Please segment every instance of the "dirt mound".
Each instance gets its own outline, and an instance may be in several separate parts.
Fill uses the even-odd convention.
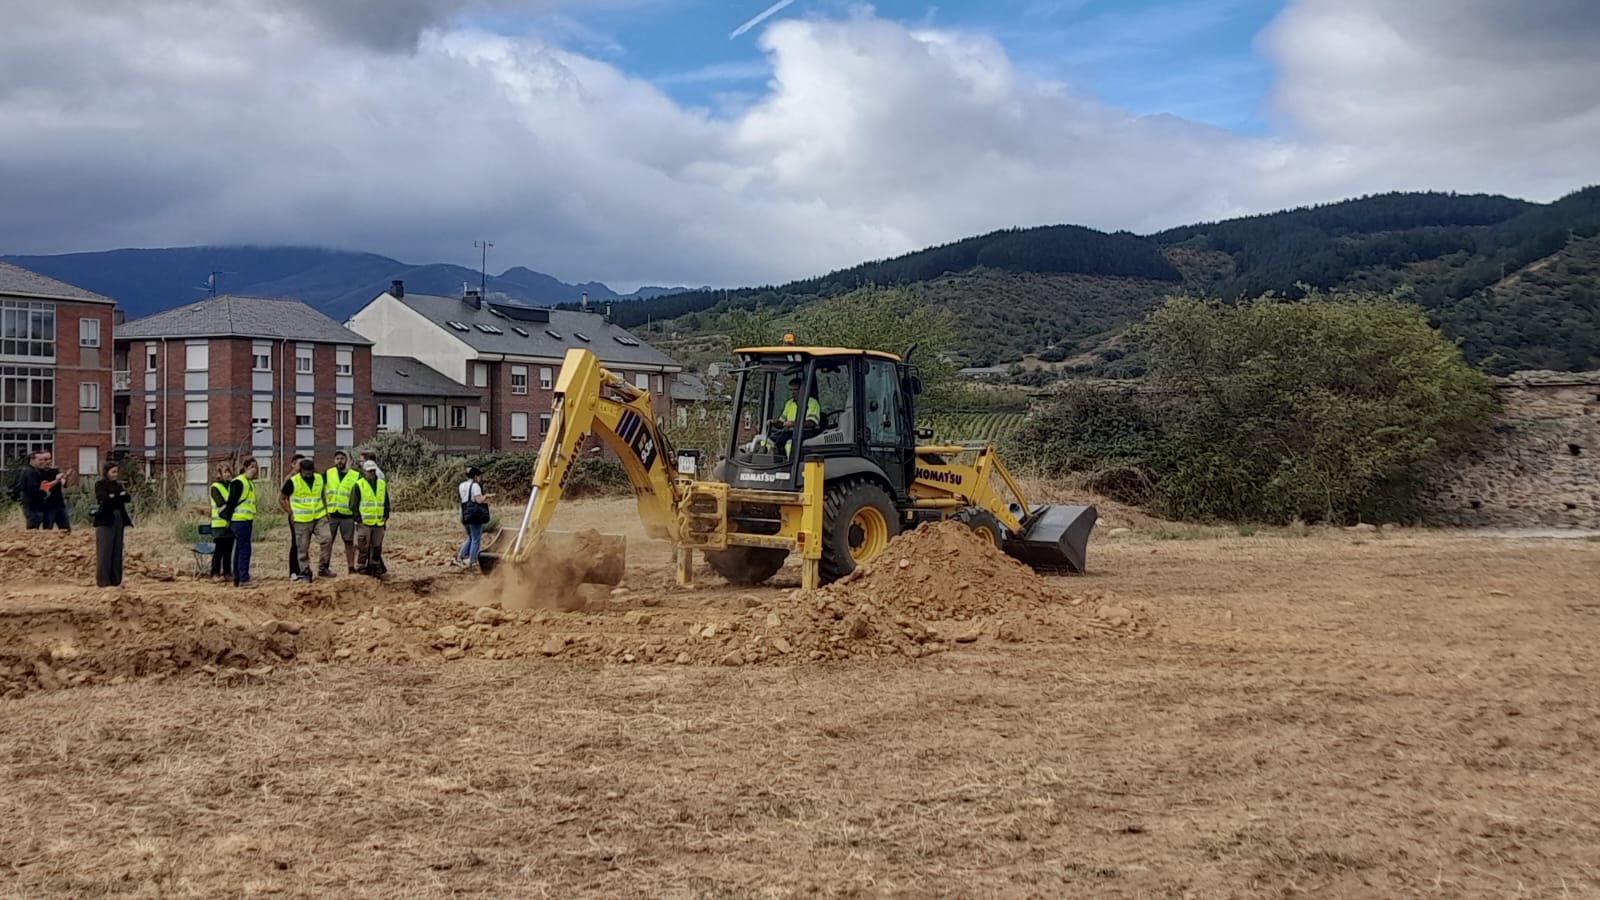
[[[29,530],[14,528],[0,529],[0,582],[50,581],[79,582],[86,578],[93,584],[96,567],[96,546],[93,528],[81,528],[70,532]],[[171,582],[176,579],[178,572],[172,567],[147,562],[141,552],[129,550],[124,553],[124,578]]]
[[[1038,576],[1031,568],[1014,559],[958,522],[950,520],[922,525],[895,538],[880,557],[823,590],[843,602],[866,603],[925,620],[970,618],[1012,613],[1068,602],[1071,598]]]

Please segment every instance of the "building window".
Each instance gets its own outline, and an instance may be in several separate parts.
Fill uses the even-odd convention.
[[[657,374],[659,375],[654,376],[655,393],[659,395],[664,393],[664,376]]]
[[[80,394],[80,410],[87,411],[95,411],[100,409],[100,384],[92,382],[85,382],[79,384]]]
[[[455,429],[465,429],[467,426],[467,408],[463,406],[450,406],[450,428]]]
[[[389,406],[386,404],[378,404],[376,411],[376,428],[380,431],[388,431],[390,426],[389,415]]]
[[[336,409],[336,427],[341,428],[352,428],[353,409],[341,407]]]
[[[351,375],[353,371],[352,364],[352,350],[349,348],[338,348],[336,351],[336,360],[335,365],[336,375],[343,376]]]
[[[204,342],[186,344],[185,351],[185,370],[191,372],[203,372],[208,370],[208,345]]]
[[[488,413],[480,410],[479,415],[479,431],[480,435],[488,435],[490,422]]]
[[[551,414],[539,414],[540,432],[541,436],[547,435],[549,431],[551,422]]]
[[[553,370],[549,367],[541,367],[540,372],[540,382],[542,390],[547,391],[551,390],[553,385]]]
[[[526,366],[514,366],[511,367],[511,388],[513,394],[528,394],[528,372]]]
[[[207,427],[208,423],[208,400],[190,400],[185,402],[186,418],[186,426],[193,428]]]
[[[49,368],[0,366],[0,424],[53,424],[55,420],[54,370]],[[0,458],[0,465],[7,463],[8,459]]]
[[[648,392],[649,388],[649,375],[645,373],[635,373],[634,380],[635,387],[644,392]]]
[[[252,400],[252,429],[262,429],[270,427],[271,421],[271,410],[272,402],[268,400]]]
[[[528,439],[528,414],[524,412],[511,413],[511,441],[524,442]]]
[[[99,319],[85,317],[80,320],[80,345],[84,347],[99,348],[101,340],[101,323]]]
[[[270,346],[265,346],[258,344],[253,347],[252,360],[252,370],[258,372],[268,372],[272,371]]]
[[[472,368],[473,386],[480,387],[486,387],[488,383],[488,368],[487,364],[481,363],[473,363]]]
[[[0,300],[0,355],[14,357],[51,359],[55,357],[56,315],[53,304],[33,301],[13,300]]]
[[[146,416],[145,425],[149,428],[154,428],[158,425],[157,416],[158,416],[157,407],[152,405],[145,408]]]
[[[310,374],[312,371],[312,365],[313,359],[311,350],[296,350],[296,374]]]
[[[14,461],[25,460],[38,451],[53,451],[53,433],[46,431],[40,432],[0,431],[0,466],[10,466]],[[11,483],[11,473],[7,472],[5,480],[8,487]]]
[[[157,370],[158,366],[158,357],[156,348],[153,346],[147,346],[146,351],[146,371],[153,372]]]
[[[434,405],[426,405],[422,407],[422,427],[436,429],[439,427],[439,421],[438,406]]]

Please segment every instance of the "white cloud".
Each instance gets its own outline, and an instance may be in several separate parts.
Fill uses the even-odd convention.
[[[640,283],[764,283],[806,275],[999,227],[1058,222],[1141,230],[1390,188],[1490,189],[1545,198],[1576,186],[1598,169],[1594,63],[1556,13],[1578,0],[1542,0],[1510,29],[1484,0],[1464,0],[1484,24],[1429,30],[1425,20],[1388,13],[1378,0],[1296,0],[1262,40],[1282,72],[1274,100],[1293,128],[1281,139],[1247,138],[1170,117],[1135,117],[1018,70],[998,43],[979,34],[906,27],[868,14],[778,22],[759,34],[773,68],[766,90],[721,117],[679,106],[655,87],[538,36],[510,38],[465,28],[458,16],[502,0],[337,1],[131,0],[102,15],[100,0],[1,1],[0,96],[0,191],[12,213],[0,220],[0,252],[39,252],[216,242],[319,243],[425,260],[474,261],[472,239],[494,238],[497,257],[573,280],[602,279],[624,288]],[[1477,71],[1480,90],[1461,89]]]

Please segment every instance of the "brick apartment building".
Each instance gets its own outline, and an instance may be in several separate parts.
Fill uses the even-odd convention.
[[[115,337],[118,421],[129,423],[126,432],[117,432],[132,457],[147,459],[152,472],[184,472],[185,496],[201,497],[218,461],[252,455],[261,463],[263,479],[281,476],[293,452],[312,453],[321,465],[331,465],[332,451],[349,448],[375,433],[370,341],[298,301],[222,295],[119,325]]]
[[[412,358],[459,384],[481,392],[475,423],[469,415],[467,427],[476,427],[484,450],[511,451],[535,449],[549,426],[554,381],[568,348],[583,347],[594,352],[605,366],[649,393],[658,419],[667,422],[673,411],[672,388],[682,368],[677,362],[601,316],[584,312],[547,309],[483,298],[474,290],[465,290],[460,298],[406,293],[402,282],[394,282],[390,290],[379,295],[345,322],[350,329],[372,340],[375,353]],[[428,423],[414,421],[406,404],[382,398],[377,418],[381,428],[413,430]]]
[[[9,264],[0,263],[0,465],[6,485],[11,484],[11,466],[34,450],[50,449],[59,468],[73,468],[91,481],[112,451],[112,334],[116,307],[111,299]]]
[[[376,403],[375,426],[378,433],[410,431],[427,438],[448,454],[475,454],[489,449],[486,422],[480,414],[485,407],[485,390],[464,386],[414,358],[373,355],[372,361],[373,394]]]

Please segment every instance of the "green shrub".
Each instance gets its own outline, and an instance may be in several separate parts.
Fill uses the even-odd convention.
[[[409,475],[426,470],[442,461],[443,456],[438,446],[426,438],[411,432],[383,432],[375,435],[367,441],[354,448],[353,452],[368,452],[374,455],[386,478]]]
[[[1457,346],[1443,339],[1417,308],[1387,296],[1349,295],[1289,302],[1266,298],[1231,306],[1179,297],[1170,301],[1133,330],[1151,370],[1144,389],[1073,387],[1034,414],[1012,445],[1045,472],[1137,471],[1158,511],[1180,519],[1285,522],[1401,521],[1414,515],[1427,466],[1463,448],[1485,431],[1495,403],[1486,378],[1466,365]],[[1121,483],[1137,487],[1139,479],[1122,478]]]

